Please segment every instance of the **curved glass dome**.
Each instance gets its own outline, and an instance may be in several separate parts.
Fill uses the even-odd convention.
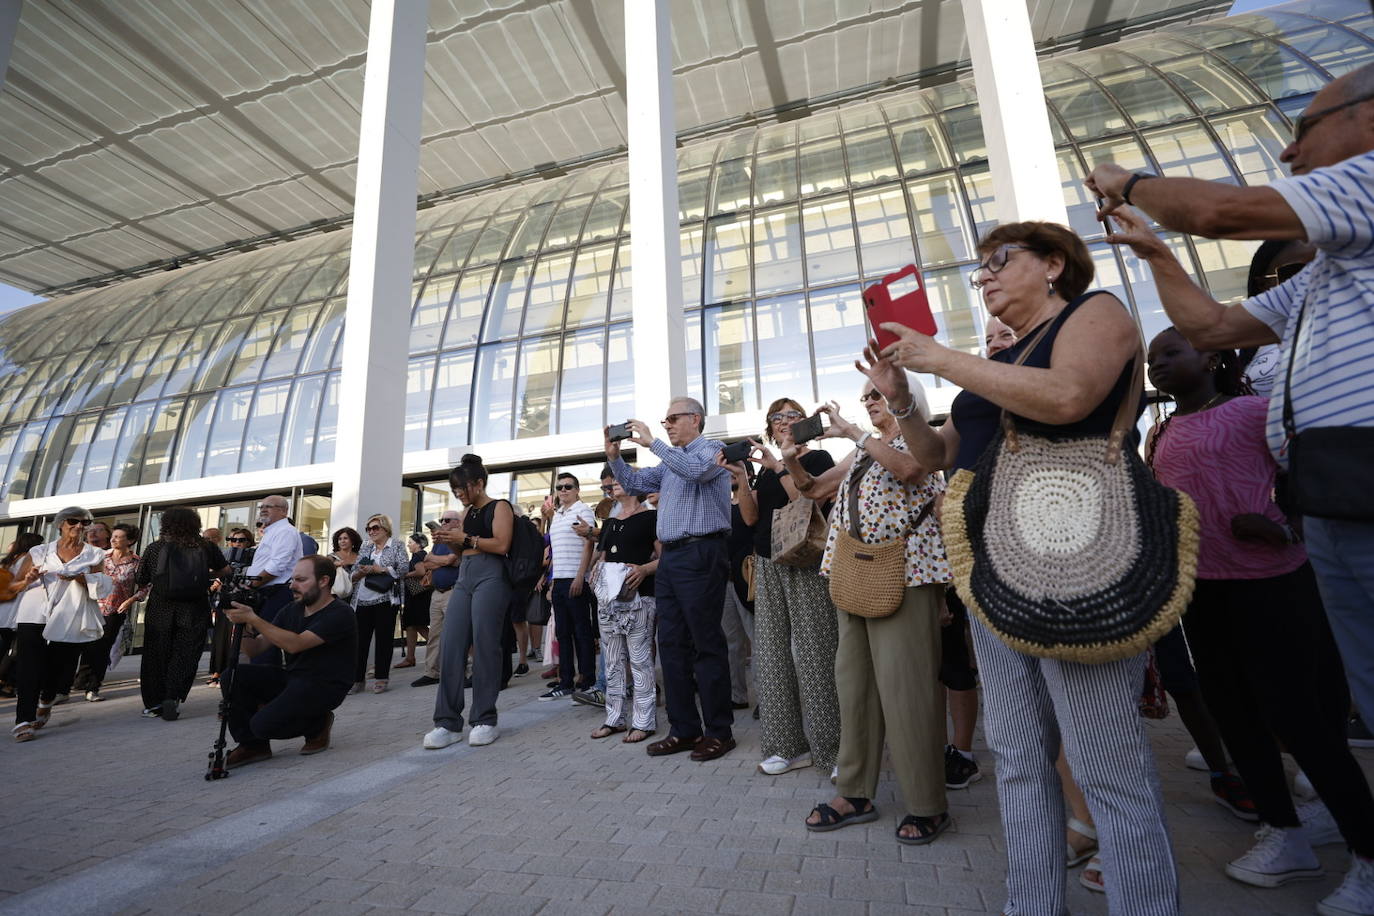
[[[967,284],[976,238],[993,224],[992,184],[972,80],[892,94],[788,123],[754,128],[688,145],[679,155],[682,261],[691,389],[712,414],[755,411],[779,395],[810,401],[854,395],[853,360],[865,337],[859,285],[914,260],[924,268],[945,343],[974,352],[981,344],[983,312]],[[350,235],[339,231],[42,304],[0,321],[0,468],[10,498],[53,495],[333,461]],[[420,211],[417,231],[404,448],[409,452],[596,429],[630,412],[632,379],[626,167],[623,162],[543,182],[499,190]],[[1257,14],[1171,28],[1105,48],[1046,59],[1041,65],[1070,223],[1088,241],[1097,263],[1097,282],[1129,303],[1147,337],[1167,323],[1147,269],[1106,245],[1080,178],[1097,162],[1235,183],[1265,183],[1278,178],[1291,117],[1326,81],[1374,58],[1374,18],[1359,0],[1307,0]],[[1252,245],[1169,234],[1167,242],[1199,281],[1223,301],[1241,296]]]

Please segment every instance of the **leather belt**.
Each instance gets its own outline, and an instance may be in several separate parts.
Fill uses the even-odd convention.
[[[726,538],[729,532],[723,530],[702,535],[691,535],[671,541],[663,543],[663,551],[669,551],[674,550],[688,545],[695,542],[718,540],[722,540]]]

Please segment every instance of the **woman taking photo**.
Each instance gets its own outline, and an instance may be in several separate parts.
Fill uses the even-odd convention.
[[[939,679],[943,595],[950,573],[932,506],[944,484],[910,455],[886,400],[869,381],[860,398],[877,433],[867,432],[844,419],[834,403],[821,408],[832,421],[824,436],[850,438],[857,446],[840,464],[816,478],[806,470],[791,443],[783,448],[784,463],[800,493],[818,501],[835,498],[820,576],[833,574],[840,531],[856,534],[866,544],[898,540],[904,543],[899,605],[886,617],[862,617],[837,609],[838,641],[834,667],[841,722],[837,780],[838,796],[815,807],[806,820],[807,829],[818,833],[878,818],[874,804],[885,739],[907,811],[894,832],[899,844],[928,845],[953,823],[947,810],[943,751],[945,731],[944,700]],[[894,397],[914,405],[905,375],[895,369]]]
[[[1000,808],[1008,853],[1008,912],[1060,913],[1066,910],[1065,813],[1054,764],[1061,742],[1094,816],[1104,863],[1112,876],[1106,886],[1111,913],[1174,914],[1179,910],[1178,878],[1151,750],[1137,711],[1147,654],[1092,665],[1032,656],[1012,649],[976,619],[971,626],[984,694],[985,732],[997,759]],[[891,390],[897,375],[893,362],[913,371],[934,373],[963,388],[953,403],[950,418],[938,431],[894,392],[893,406],[916,459],[928,467],[972,468],[996,437],[1004,408],[1019,430],[1057,437],[1107,436],[1124,398],[1134,407],[1144,393],[1131,385],[1140,344],[1138,328],[1121,302],[1108,292],[1087,292],[1095,267],[1083,240],[1061,225],[1026,221],[995,227],[978,246],[983,260],[970,279],[982,292],[987,311],[1016,332],[1019,342],[989,359],[949,349],[931,338],[895,324],[883,325],[900,336],[867,371],[882,390]],[[1029,346],[1031,352],[1022,365],[1013,365]]]
[[[387,690],[390,664],[393,655],[396,620],[401,604],[401,580],[408,570],[408,554],[401,541],[393,537],[393,526],[388,516],[376,513],[366,521],[364,529],[369,541],[358,553],[351,574],[354,585],[352,599],[358,625],[358,651],[354,685],[349,693],[358,693],[364,690],[369,646],[375,640],[373,693],[379,694]]]
[[[100,599],[99,604],[104,620],[104,633],[101,638],[85,646],[81,654],[82,667],[73,688],[85,692],[86,699],[91,702],[101,701],[100,689],[110,664],[111,650],[132,607],[147,597],[148,589],[138,587],[135,581],[140,557],[133,552],[141,532],[136,526],[121,523],[114,526],[110,535],[110,549],[104,560],[103,571],[111,580],[113,587],[111,593]]]
[[[230,665],[229,653],[231,647],[232,625],[227,616],[216,609],[212,639],[207,686],[216,687],[221,683],[218,675]],[[239,574],[252,563],[255,553],[253,532],[246,528],[239,527],[231,529],[227,539],[228,549],[224,553],[233,574]],[[211,585],[212,592],[218,589],[222,583],[216,582]]]
[[[423,636],[428,640],[428,626],[433,587],[425,583],[426,569],[416,569],[427,557],[428,538],[423,534],[416,532],[407,537],[406,545],[409,552],[408,568],[404,578],[404,601],[401,624],[405,635],[405,658],[396,664],[396,668],[414,667],[416,663],[416,649],[419,636]]]
[[[473,656],[471,730],[467,739],[470,746],[488,745],[498,739],[496,700],[501,686],[503,628],[511,594],[504,558],[510,549],[514,528],[514,513],[509,501],[493,499],[486,492],[488,474],[479,456],[468,454],[450,474],[451,492],[467,510],[460,532],[441,527],[435,534],[436,541],[447,544],[461,556],[458,579],[451,593],[440,644],[440,675],[433,720],[436,726],[424,736],[423,746],[429,750],[446,747],[460,740],[463,726],[465,661],[471,647]]]
[[[64,625],[75,620],[100,618],[98,600],[110,593],[113,584],[103,572],[104,551],[86,543],[85,533],[92,520],[88,510],[72,506],[57,513],[54,523],[59,535],[55,541],[33,547],[28,554],[30,565],[13,584],[23,587],[16,610],[17,691],[16,722],[12,732],[17,742],[29,741],[48,721],[59,686],[72,681],[83,644],[100,637],[98,630],[79,635],[75,626]],[[83,640],[49,640],[48,624],[63,622],[64,636],[85,635]]]
[[[229,576],[231,570],[220,549],[203,538],[199,515],[188,507],[170,507],[161,513],[159,538],[143,553],[136,577],[136,584],[149,588],[144,623],[144,641],[139,683],[147,718],[161,717],[166,721],[176,720],[193,684],[210,617],[209,594],[212,578]]]
[[[756,767],[761,774],[776,775],[815,764],[827,772],[835,765],[840,741],[840,713],[835,684],[835,657],[838,639],[836,608],[830,599],[828,583],[816,567],[804,569],[772,561],[773,514],[801,495],[786,466],[765,446],[750,440],[756,446],[753,456],[763,465],[752,490],[744,486],[738,491],[743,516],[751,516],[747,503],[754,500],[758,510],[754,530],[755,578],[754,652],[755,680],[761,712],[763,761]],[[806,415],[797,401],[782,397],[769,406],[763,442],[794,451],[795,458],[810,476],[819,477],[836,465],[830,453],[793,444],[791,426]],[[829,506],[821,506],[822,515],[828,515]]]

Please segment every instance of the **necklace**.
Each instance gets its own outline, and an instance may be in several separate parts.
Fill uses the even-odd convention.
[[[1181,414],[1184,415],[1205,411],[1209,409],[1219,402],[1221,398],[1225,397],[1225,393],[1219,392],[1198,409],[1186,411],[1176,410],[1175,415]]]

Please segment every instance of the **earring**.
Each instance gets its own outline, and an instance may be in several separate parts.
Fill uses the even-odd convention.
[[[1047,292],[1049,296],[1055,296],[1057,291],[1054,286],[1055,277],[1050,274],[1047,278]]]

